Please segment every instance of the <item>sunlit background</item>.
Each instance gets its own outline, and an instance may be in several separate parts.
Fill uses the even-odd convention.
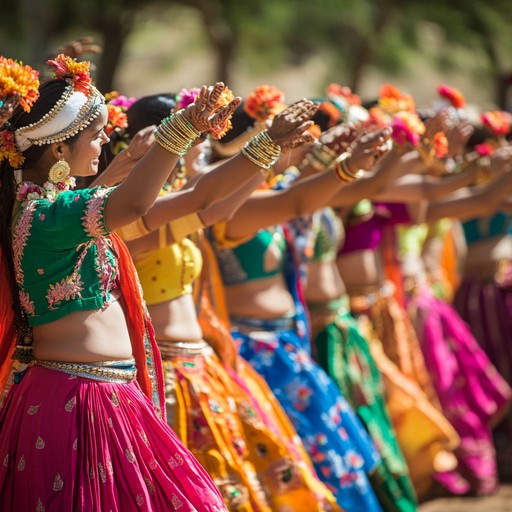
[[[256,86],[265,83],[275,85],[285,91],[287,100],[324,95],[325,86],[332,82],[348,85],[365,99],[376,97],[380,83],[389,81],[414,95],[419,106],[426,106],[435,96],[436,85],[445,83],[461,90],[469,102],[484,108],[511,108],[512,102],[512,0],[135,0],[1,0],[0,33],[0,54],[39,66],[62,45],[78,37],[91,36],[104,49],[100,55],[87,53],[82,56],[95,62],[95,78],[98,86],[104,93],[114,89],[129,96],[177,90],[223,79],[237,94],[244,95]]]

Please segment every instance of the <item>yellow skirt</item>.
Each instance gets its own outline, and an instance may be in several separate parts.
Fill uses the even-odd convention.
[[[243,360],[237,363],[237,373],[223,366],[206,342],[188,343],[161,342],[160,347],[164,364],[168,421],[176,433],[210,475],[219,489],[230,511],[276,512],[290,510],[309,512],[340,511],[331,492],[317,478],[307,455],[292,426],[263,380]]]

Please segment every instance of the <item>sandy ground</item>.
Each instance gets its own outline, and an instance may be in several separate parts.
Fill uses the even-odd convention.
[[[512,512],[512,484],[502,485],[498,494],[484,498],[446,498],[438,499],[426,502],[419,507],[419,512]]]

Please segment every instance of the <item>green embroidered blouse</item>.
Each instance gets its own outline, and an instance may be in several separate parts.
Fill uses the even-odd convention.
[[[90,189],[62,191],[54,198],[38,198],[24,201],[13,222],[13,249],[15,276],[19,289],[21,304],[28,317],[29,323],[34,326],[52,322],[74,311],[98,309],[107,306],[117,275],[116,258],[112,251],[103,214],[106,200],[113,188],[98,187]]]

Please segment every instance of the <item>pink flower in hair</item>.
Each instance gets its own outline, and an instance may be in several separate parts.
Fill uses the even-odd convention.
[[[183,88],[179,93],[176,99],[176,105],[178,109],[184,108],[191,104],[195,102],[200,92],[200,88],[195,88],[187,89]]]
[[[450,86],[444,84],[438,85],[437,91],[440,96],[448,100],[452,105],[454,107],[458,109],[463,108],[465,104],[465,99],[460,91]]]
[[[391,123],[392,133],[392,137],[395,143],[401,145],[408,143],[415,146],[419,143],[420,137],[425,131],[425,126],[417,114],[410,112],[398,112],[393,118]]]

